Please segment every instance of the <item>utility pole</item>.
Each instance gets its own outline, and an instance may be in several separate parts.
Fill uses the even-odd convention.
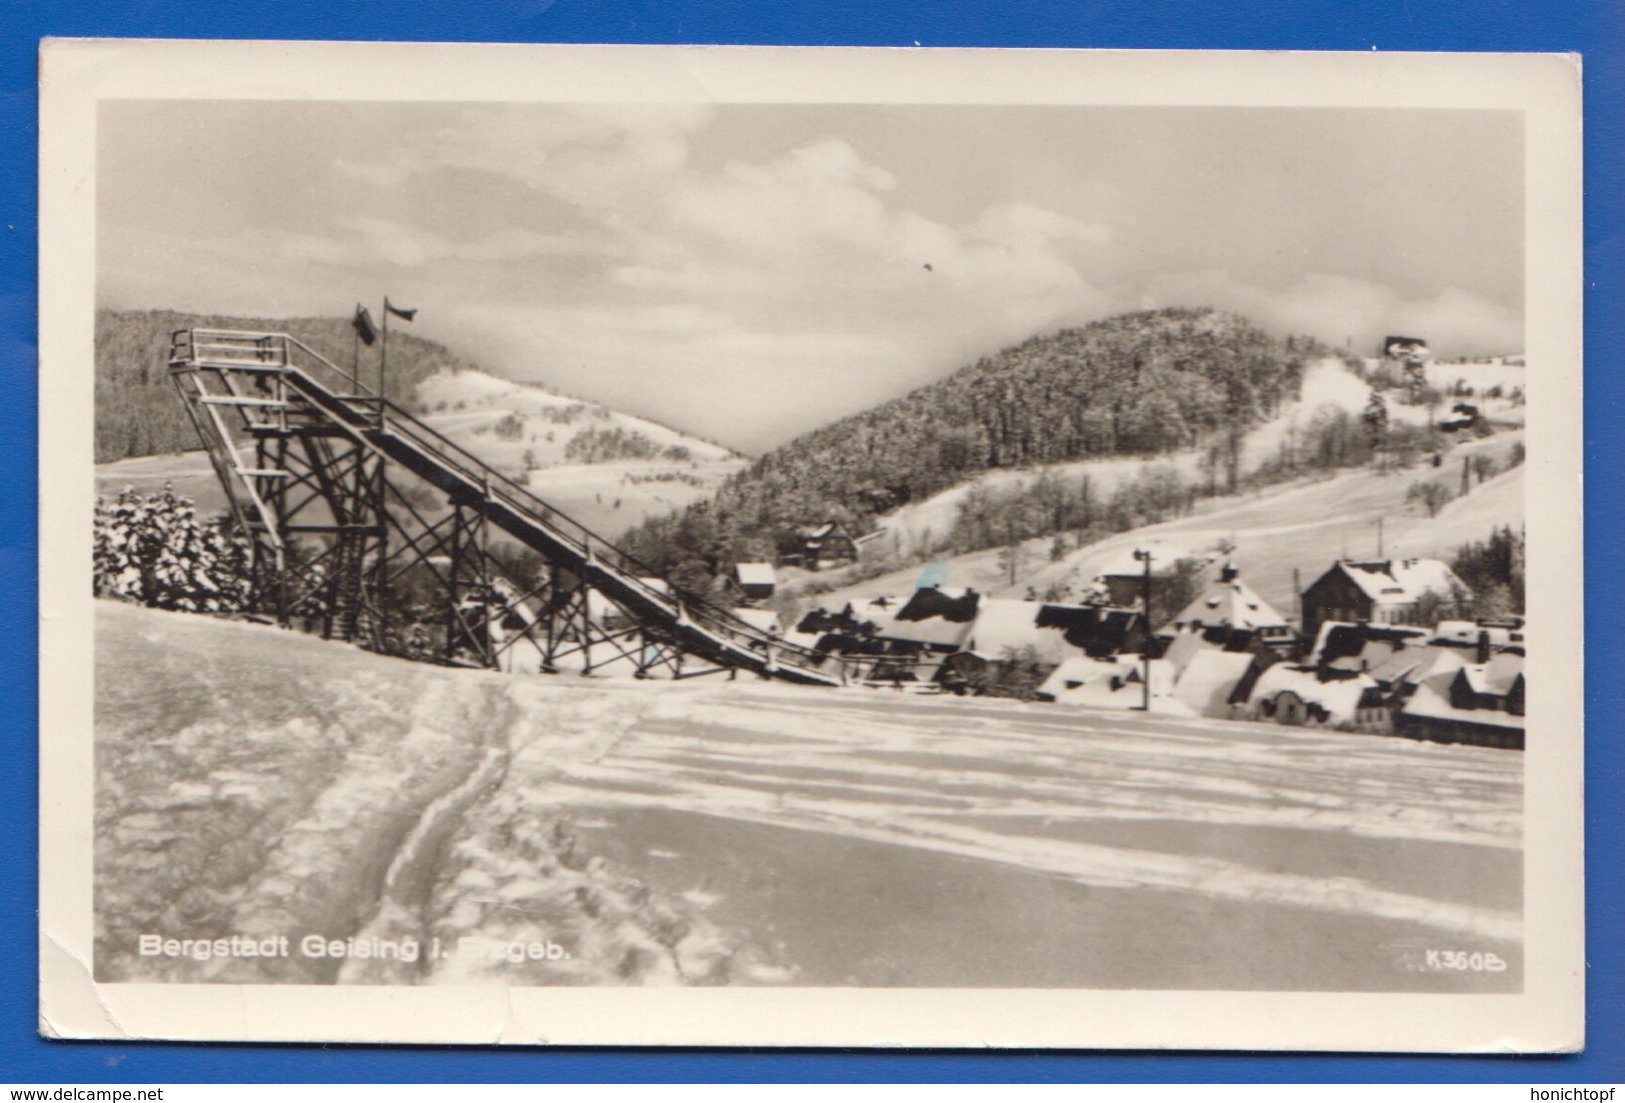
[[[1150,627],[1152,571],[1152,553],[1145,549],[1136,549],[1133,554],[1135,559],[1143,562],[1142,600],[1144,620],[1144,632],[1142,642],[1142,711],[1150,712]]]

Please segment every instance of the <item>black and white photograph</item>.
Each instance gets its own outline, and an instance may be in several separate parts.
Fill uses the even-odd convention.
[[[62,129],[43,119],[47,173],[43,286],[73,293],[42,335],[42,447],[66,456],[44,524],[63,554],[46,587],[68,613],[43,645],[71,706],[42,732],[65,794],[55,949],[65,1023],[197,1000],[161,1036],[404,1040],[1452,1048],[1579,1045],[1579,709],[1578,410],[1577,106],[1560,58],[1196,58],[859,51],[495,50],[482,76],[480,50],[172,45],[194,68],[174,86],[97,71],[98,44],[62,43]],[[481,1016],[412,1022],[422,1009],[523,1000],[497,1031]],[[255,1025],[226,998],[277,1008],[281,1026]],[[125,44],[136,73],[161,73],[164,54]],[[301,76],[353,56],[352,75]]]

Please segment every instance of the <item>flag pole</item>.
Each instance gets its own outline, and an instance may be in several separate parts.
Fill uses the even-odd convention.
[[[387,369],[387,351],[388,319],[389,313],[387,296],[386,295],[381,316],[381,349],[379,395],[383,397],[386,389]]]
[[[385,413],[387,378],[387,348],[389,304],[386,294],[384,301],[381,323],[381,352],[380,359],[378,415],[380,425],[384,423]]]

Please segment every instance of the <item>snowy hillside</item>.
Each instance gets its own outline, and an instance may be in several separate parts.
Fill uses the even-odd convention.
[[[492,462],[519,465],[526,450],[532,453],[538,467],[583,461],[584,442],[593,435],[619,431],[627,440],[642,439],[657,457],[673,462],[711,463],[741,459],[725,447],[683,434],[667,426],[615,411],[594,403],[558,395],[539,387],[501,379],[477,370],[440,371],[417,385],[415,400],[438,430],[460,441],[490,433],[495,439],[486,444]],[[517,419],[505,428],[498,423],[507,417]]]
[[[1054,586],[1079,596],[1103,567],[1138,547],[1149,547],[1158,560],[1215,557],[1221,544],[1234,547],[1225,557],[1239,564],[1247,581],[1266,600],[1291,618],[1299,584],[1306,584],[1340,556],[1377,556],[1380,517],[1383,521],[1382,551],[1389,556],[1446,556],[1466,541],[1484,539],[1495,526],[1520,526],[1524,515],[1524,470],[1518,466],[1476,486],[1429,519],[1421,504],[1406,500],[1411,485],[1422,480],[1457,485],[1462,460],[1481,453],[1506,461],[1522,432],[1510,432],[1457,448],[1451,468],[1382,473],[1367,469],[1277,485],[1257,494],[1221,497],[1201,502],[1190,516],[1117,534],[1050,560],[1052,541],[1044,537],[1024,544],[1015,584],[1009,582],[1007,563],[996,548],[947,558],[947,587],[972,587],[996,597],[1022,597],[1031,588],[1042,594]],[[804,585],[816,578],[826,589],[803,601],[836,609],[847,601],[866,601],[874,595],[908,593],[922,570],[912,566],[857,582],[841,581],[841,575],[797,576]]]
[[[433,427],[586,526],[611,537],[650,516],[662,514],[711,496],[726,477],[744,467],[746,460],[722,446],[682,434],[672,428],[595,404],[554,394],[542,388],[500,379],[474,369],[436,373],[417,386],[417,404]]]
[[[1280,483],[1255,492],[1199,500],[1187,516],[1109,536],[1052,560],[1053,541],[1046,537],[1025,542],[1012,584],[1007,559],[998,548],[946,557],[948,585],[1011,598],[1054,589],[1080,596],[1103,567],[1137,547],[1150,547],[1159,560],[1213,557],[1224,544],[1250,584],[1270,603],[1291,617],[1298,589],[1342,555],[1375,557],[1379,550],[1390,556],[1447,556],[1466,541],[1484,539],[1494,527],[1523,523],[1523,471],[1511,458],[1524,439],[1522,429],[1508,429],[1488,437],[1454,444],[1440,469],[1423,463],[1405,470],[1352,469]],[[1115,459],[990,474],[882,518],[877,549],[899,549],[905,560],[931,547],[952,529],[961,506],[976,484],[1000,490],[1034,483],[1046,472],[1072,482],[1087,476],[1101,499],[1151,465],[1147,461]],[[1284,407],[1280,415],[1256,428],[1243,442],[1243,471],[1257,466],[1326,406],[1357,413],[1369,398],[1369,386],[1335,361],[1322,361],[1307,371],[1302,400]],[[790,575],[791,584],[817,584],[820,593],[803,601],[835,608],[848,601],[911,591],[922,568],[914,565],[854,583],[833,572],[820,576]],[[1447,504],[1433,517],[1409,494],[1416,483],[1435,482],[1456,494],[1463,466],[1485,456],[1503,471]],[[1201,455],[1191,452],[1150,461],[1193,481],[1199,478]],[[1426,409],[1389,404],[1392,420],[1426,421]]]
[[[96,964],[100,980],[287,983],[738,984],[1516,991],[1521,983],[1521,756],[1491,750],[1265,725],[1070,713],[1047,706],[711,680],[677,683],[525,677],[423,666],[264,627],[104,603],[97,608]],[[140,937],[287,939],[287,953],[256,956],[142,956]],[[1495,974],[1430,971],[1426,950],[1457,944],[1494,952],[1511,967]],[[368,957],[309,952],[334,945],[380,950]]]
[[[978,487],[1003,492],[1035,483],[1045,471],[1073,483],[1087,476],[1097,497],[1106,497],[1151,466],[1167,469],[1192,482],[1202,478],[1202,451],[1193,449],[1149,460],[1138,457],[1119,457],[1031,468],[994,471],[888,514],[876,522],[883,535],[875,547],[910,557],[928,550],[952,531],[962,503]],[[1333,409],[1359,415],[1370,398],[1370,386],[1336,359],[1327,358],[1306,367],[1299,400],[1285,403],[1277,415],[1249,432],[1242,443],[1241,471],[1249,472],[1274,455],[1290,437],[1299,437],[1322,410]],[[1504,393],[1521,384],[1522,367],[1456,364],[1440,366],[1436,386],[1450,386],[1458,379],[1468,379],[1474,387],[1502,386]],[[1478,403],[1485,414],[1499,421],[1522,423],[1522,407],[1507,399],[1487,400],[1475,396],[1463,400]],[[1391,400],[1387,410],[1391,421],[1425,426],[1434,412],[1423,406],[1407,406]],[[1472,369],[1480,367],[1487,369],[1475,376]]]

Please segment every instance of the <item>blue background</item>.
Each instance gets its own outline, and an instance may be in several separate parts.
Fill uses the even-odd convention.
[[[479,0],[434,4],[413,0],[67,0],[12,0],[0,21],[0,373],[0,636],[9,647],[0,675],[0,716],[6,717],[4,753],[0,753],[0,1082],[65,1084],[213,1081],[954,1081],[1306,1082],[1335,1081],[1602,1083],[1625,1080],[1620,877],[1622,649],[1618,543],[1625,534],[1610,463],[1622,443],[1622,228],[1625,5],[1615,0],[1398,0],[1204,3],[1197,0],[976,0],[729,3],[688,0]],[[482,1050],[43,1042],[35,1034],[37,797],[36,716],[36,52],[39,37],[74,36],[862,45],[1362,50],[1577,51],[1584,55],[1586,147],[1586,466],[1588,781],[1586,792],[1590,1049],[1584,1055],[1550,1058],[745,1051]]]

